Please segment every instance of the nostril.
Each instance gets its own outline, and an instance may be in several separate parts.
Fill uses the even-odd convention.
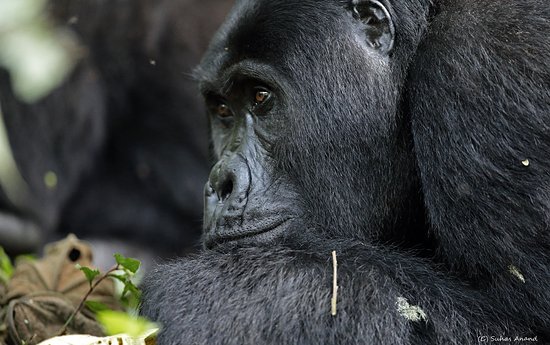
[[[232,179],[227,179],[222,186],[220,193],[220,201],[225,201],[231,194],[233,190],[233,183]]]

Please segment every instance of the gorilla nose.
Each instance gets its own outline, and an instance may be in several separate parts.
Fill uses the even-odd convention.
[[[235,157],[228,162],[219,162],[212,170],[209,180],[209,184],[211,188],[211,193],[216,195],[219,203],[234,203],[238,204],[246,198],[249,184],[249,178],[248,169],[246,163],[242,158]]]
[[[222,180],[221,187],[218,189],[220,190],[219,195],[219,197],[222,202],[226,200],[231,194],[233,190],[233,180],[232,175],[231,177],[223,181]]]

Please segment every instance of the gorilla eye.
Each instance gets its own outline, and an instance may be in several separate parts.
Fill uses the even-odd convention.
[[[221,118],[228,118],[232,116],[232,113],[228,106],[224,103],[219,103],[216,108],[216,115]]]
[[[265,89],[263,88],[257,88],[256,90],[254,99],[255,105],[258,105],[263,103],[269,99],[271,95],[271,93]]]

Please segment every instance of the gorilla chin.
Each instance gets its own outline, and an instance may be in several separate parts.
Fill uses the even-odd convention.
[[[231,191],[226,188],[224,193],[218,193],[212,188],[210,180],[206,185],[205,190],[203,237],[204,246],[209,249],[225,243],[247,245],[272,243],[285,234],[290,233],[291,226],[296,220],[296,216],[285,208],[278,206],[266,207],[267,202],[257,203],[262,198],[257,198],[254,192],[247,186],[244,192],[236,193],[231,187]],[[227,184],[233,186],[234,177]],[[271,205],[280,205],[282,202],[276,202]],[[248,167],[243,164],[244,169]]]
[[[247,246],[272,243],[278,240],[286,234],[290,232],[291,224],[291,219],[283,218],[279,217],[265,221],[261,221],[255,222],[247,226],[247,224],[233,228],[227,228],[222,225],[216,226],[204,231],[204,236],[203,240],[205,248],[209,249],[213,249],[220,245],[227,244],[234,246],[240,245]]]

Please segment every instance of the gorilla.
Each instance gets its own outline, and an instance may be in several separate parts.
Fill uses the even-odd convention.
[[[550,7],[542,0],[345,0],[239,0],[216,35],[196,74],[209,111],[214,163],[205,190],[203,252],[158,266],[145,280],[142,314],[163,324],[158,344],[475,344],[479,342],[550,342],[550,69]]]
[[[80,44],[81,59],[70,77],[47,97],[34,104],[24,104],[13,95],[7,71],[0,71],[0,100],[13,154],[21,175],[28,186],[30,196],[18,203],[1,192],[9,185],[0,186],[0,244],[13,253],[33,251],[40,247],[40,242],[61,237],[70,232],[110,247],[115,239],[142,252],[146,250],[165,256],[190,250],[199,239],[203,182],[208,176],[208,159],[207,122],[203,115],[203,105],[190,74],[231,5],[231,0],[56,0],[48,2],[48,13],[59,28],[69,31]],[[43,176],[52,171],[58,180],[55,186],[46,186]],[[111,266],[112,249],[107,247],[106,258]],[[34,228],[35,237],[28,236]]]

